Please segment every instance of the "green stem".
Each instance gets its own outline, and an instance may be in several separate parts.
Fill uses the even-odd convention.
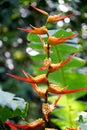
[[[71,115],[71,108],[68,97],[67,96],[66,94],[66,99],[68,110],[68,115],[70,127],[74,126],[73,125],[73,121]],[[63,83],[64,88],[66,86],[66,82],[64,74],[64,70],[62,66],[61,71],[61,72]],[[61,59],[59,51],[57,47],[55,47],[57,54],[59,63],[60,61],[61,63]]]
[[[47,56],[49,60],[50,57],[50,46],[47,42],[47,47],[48,51]],[[45,93],[46,96],[45,103],[49,102],[48,101],[48,89],[47,87],[46,94]],[[48,78],[49,72],[49,67],[46,74],[47,79]],[[49,81],[48,79],[47,86],[48,87],[49,87]],[[47,35],[49,39],[49,34],[47,34]]]

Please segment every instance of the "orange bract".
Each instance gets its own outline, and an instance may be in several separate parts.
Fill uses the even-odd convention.
[[[31,84],[34,89],[38,95],[42,98],[46,99],[46,89],[40,88],[36,86],[38,85],[31,83],[33,84]],[[35,87],[34,88],[34,86],[35,86]]]
[[[73,16],[73,14],[68,14],[70,15],[63,16],[60,14],[56,15],[51,16],[53,15],[48,16],[47,23],[51,23],[56,22],[60,20],[64,19],[68,17]]]
[[[26,32],[31,33],[29,32],[36,34],[48,34],[48,30],[47,30],[46,26],[43,26],[39,28],[34,27],[33,29],[18,28],[20,30],[22,30]]]
[[[65,18],[73,16],[75,14],[69,14],[65,16],[60,15],[62,14],[54,15],[53,16],[48,14],[47,12],[40,9],[34,6],[30,5],[30,6],[39,12],[47,16],[48,16],[46,23],[51,23],[56,22],[60,20],[65,19]]]
[[[68,40],[76,36],[76,34],[72,34],[72,35],[65,38],[57,38],[53,36],[49,36],[48,40],[48,44],[53,45],[57,45],[66,41],[67,40]]]
[[[47,12],[35,7],[35,6],[30,5],[30,6],[39,12],[43,14],[48,16],[48,13]]]
[[[78,92],[87,90],[87,88],[81,88],[70,90],[64,88],[60,88],[59,86],[54,84],[50,84],[48,90],[50,92],[56,94],[68,94]]]
[[[52,63],[51,64],[51,59],[49,58],[50,59],[46,58],[43,64],[43,67],[42,67],[38,69],[43,70],[48,69],[48,70],[50,73],[55,71],[59,69],[69,62],[76,54],[74,54],[69,57],[64,61],[56,64]]]

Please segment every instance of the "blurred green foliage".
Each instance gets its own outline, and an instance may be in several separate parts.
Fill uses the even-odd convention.
[[[36,118],[42,114],[37,112],[41,112],[40,107],[41,103],[40,105],[41,100],[40,99],[32,89],[29,84],[21,82],[11,78],[6,75],[7,72],[14,73],[17,75],[22,75],[22,71],[23,69],[27,71],[27,72],[31,74],[34,73],[35,75],[39,71],[35,72],[36,67],[31,64],[35,64],[36,63],[32,60],[35,58],[29,56],[28,51],[28,45],[32,47],[33,45],[29,43],[26,38],[27,34],[21,31],[17,30],[17,28],[22,27],[29,27],[29,24],[32,24],[34,26],[39,27],[43,25],[46,19],[43,15],[33,9],[29,7],[30,2],[43,10],[47,11],[50,14],[58,14],[58,12],[62,12],[64,14],[74,13],[75,14],[71,19],[70,17],[70,22],[63,21],[60,23],[49,24],[47,28],[52,29],[60,28],[59,24],[60,25],[62,26],[60,27],[68,31],[72,30],[78,34],[77,38],[74,39],[74,44],[72,40],[72,42],[66,45],[65,44],[60,46],[59,51],[63,50],[60,48],[65,48],[64,52],[62,53],[64,54],[70,51],[74,52],[78,52],[81,49],[80,53],[78,53],[78,56],[82,58],[86,60],[87,58],[87,41],[86,43],[87,37],[87,5],[87,1],[85,0],[82,1],[80,0],[32,0],[0,0],[0,86],[3,90],[15,93],[16,95],[24,98],[32,104],[29,110],[31,111],[32,108],[33,113],[29,112],[30,116],[30,118],[28,119]],[[87,75],[86,77],[87,70],[86,63],[84,66],[84,60],[81,63],[79,58],[77,64],[74,59],[73,65],[75,61],[76,66],[81,68],[80,74],[78,75],[74,72],[66,72],[66,78],[69,79],[69,78],[72,80],[66,80],[67,84],[71,85],[71,88],[76,85],[76,86],[80,87],[79,85],[87,87],[86,86]],[[86,96],[84,96],[83,99],[86,100]],[[81,84],[79,83],[79,79],[81,80]],[[38,43],[37,47],[40,48],[39,45]],[[54,78],[53,77],[50,76],[50,79]],[[34,105],[32,101],[36,102]],[[81,46],[79,45],[82,45],[82,49],[80,48]],[[65,10],[61,10],[63,9],[63,6]],[[66,50],[67,46],[69,48]],[[67,66],[64,67],[67,69]],[[83,81],[83,79],[86,79],[86,80]],[[79,44],[75,44],[75,43],[75,42]],[[64,57],[62,54],[63,58],[64,58],[65,54]],[[38,57],[41,58],[42,60],[42,57]],[[73,82],[74,79],[75,82]],[[34,67],[35,69],[32,68]],[[55,80],[55,75],[54,77]],[[71,84],[72,81],[72,85]]]

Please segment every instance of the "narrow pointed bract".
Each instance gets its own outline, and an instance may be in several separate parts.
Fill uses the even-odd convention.
[[[69,62],[73,57],[75,57],[76,54],[74,54],[72,55],[62,62],[55,64],[52,63],[50,67],[49,68],[49,72],[53,72],[59,69]]]
[[[41,118],[38,119],[34,121],[29,123],[27,122],[26,121],[25,125],[14,124],[8,121],[5,122],[5,125],[6,123],[9,127],[13,128],[11,127],[16,128],[26,130],[34,130],[44,127],[44,120]],[[18,129],[14,129],[12,130],[16,130]]]
[[[51,23],[56,22],[60,20],[65,19],[65,18],[73,16],[75,14],[69,14],[64,16],[60,14],[56,15],[49,15],[47,12],[40,9],[34,6],[30,5],[30,7],[34,8],[34,9],[43,14],[47,16],[48,16],[46,23]]]
[[[30,5],[30,6],[39,12],[43,14],[48,16],[48,13],[47,12],[40,9],[34,6]]]
[[[68,94],[82,91],[87,91],[87,88],[79,88],[71,90],[69,90],[64,88],[60,88],[58,85],[50,84],[49,89],[48,87],[48,91],[54,94]]]
[[[39,68],[40,70],[44,70],[48,69],[48,70],[50,73],[55,71],[59,69],[69,62],[73,57],[75,57],[76,54],[74,54],[72,55],[62,62],[55,64],[50,62],[52,61],[50,59],[46,59],[45,63],[43,63],[43,67]]]
[[[29,74],[27,79],[27,77],[22,77],[11,74],[7,73],[7,75],[13,77],[11,78],[15,78],[22,81],[30,83],[34,83],[41,84],[39,83],[43,84],[41,83],[47,83],[48,81],[48,77],[47,79],[46,74],[42,74],[35,77],[33,77],[30,75]]]
[[[8,121],[6,121],[5,124],[6,124],[11,128],[13,128],[13,130],[17,130],[17,128],[22,129],[27,129],[28,127],[29,126],[25,125],[14,124]]]
[[[44,34],[48,34],[48,30],[47,30],[46,26],[41,26],[43,27],[30,29],[22,28],[17,28],[20,30],[30,33],[30,32],[36,34],[42,34],[40,35]]]
[[[60,14],[56,15],[51,16],[53,15],[48,16],[47,23],[51,23],[56,22],[60,20],[65,19],[65,18],[73,16],[75,14],[71,14],[64,16]]]
[[[49,36],[48,40],[48,44],[53,45],[57,45],[66,41],[76,36],[76,34],[72,34],[72,35],[65,38],[57,38],[53,36]]]
[[[6,121],[5,124],[9,126],[11,129],[12,130],[18,130],[14,125],[13,127],[13,123],[12,125],[9,121]]]

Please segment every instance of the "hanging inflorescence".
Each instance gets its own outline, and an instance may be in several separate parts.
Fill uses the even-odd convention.
[[[62,14],[54,15],[50,15],[46,12],[31,5],[29,5],[37,11],[47,16],[47,19],[45,25],[41,27],[37,28],[31,25],[32,29],[17,28],[20,30],[22,30],[29,33],[33,33],[38,35],[43,46],[44,51],[46,54],[46,56],[43,62],[43,64],[41,68],[38,69],[41,70],[47,70],[46,73],[39,75],[35,77],[34,77],[23,70],[23,73],[25,77],[22,77],[11,74],[7,74],[7,75],[22,81],[30,83],[32,87],[40,97],[44,99],[44,102],[42,104],[42,111],[44,118],[40,118],[34,121],[35,122],[25,123],[25,125],[21,125],[13,124],[8,121],[6,121],[6,124],[13,130],[17,130],[17,128],[19,128],[25,130],[35,130],[43,127],[46,130],[56,130],[53,128],[45,128],[45,122],[48,122],[49,120],[49,114],[55,109],[56,105],[60,99],[63,94],[68,94],[81,91],[83,90],[87,90],[87,88],[81,88],[72,90],[68,90],[64,85],[64,88],[62,88],[57,84],[53,84],[49,82],[48,76],[52,73],[56,71],[62,67],[70,61],[76,54],[74,54],[70,55],[67,59],[59,63],[53,63],[50,55],[51,51],[51,46],[55,46],[60,44],[76,36],[76,35],[74,32],[71,36],[65,37],[61,37],[59,38],[54,36],[50,36],[48,32],[47,25],[49,23],[53,23],[63,19],[67,17],[70,17],[74,15],[72,14],[71,14],[64,16]],[[49,104],[48,100],[49,96],[49,92],[50,93],[58,95],[57,99],[51,104]],[[48,39],[46,44],[45,42],[42,36],[42,35],[46,34]],[[46,88],[42,88],[37,85],[39,84],[44,84],[48,87]],[[67,130],[80,130],[80,128],[73,128],[73,125],[72,128],[67,128]]]

